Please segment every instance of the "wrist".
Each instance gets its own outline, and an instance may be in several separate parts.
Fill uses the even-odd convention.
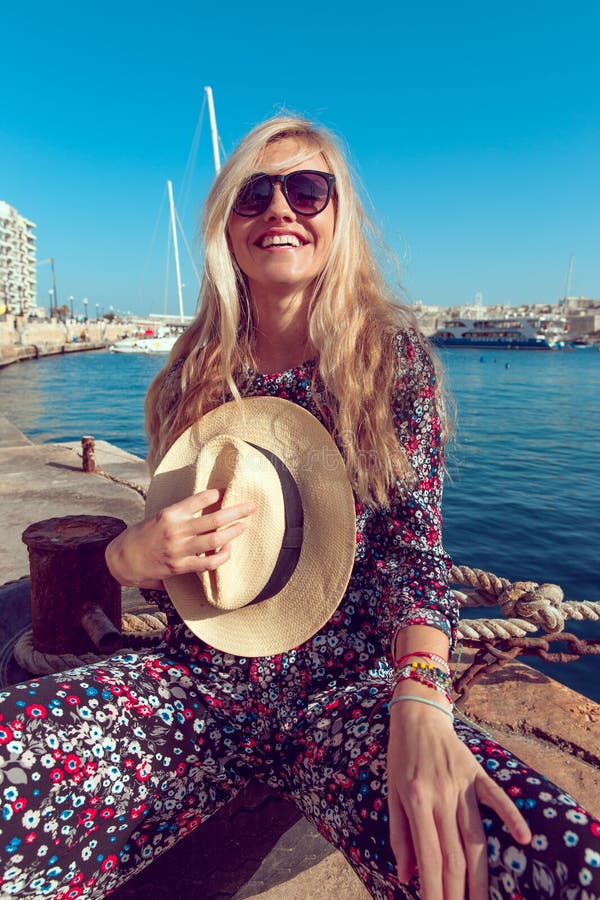
[[[127,533],[127,530],[120,534],[109,543],[105,551],[105,560],[110,573],[122,586],[129,587],[138,587],[145,586],[143,575],[137,578],[130,560],[128,559],[125,542],[121,537]]]
[[[392,694],[392,698],[408,695],[412,695],[434,700],[443,704],[449,708],[453,706],[452,700],[448,696],[444,695],[432,688],[419,682],[407,679],[398,682],[394,687]]]
[[[443,698],[435,699],[430,696],[426,697],[419,694],[412,694],[402,693],[391,698],[388,703],[388,711],[391,717],[398,714],[398,710],[402,710],[401,715],[422,718],[423,714],[431,714],[436,715],[441,714],[453,724],[454,718],[453,705],[445,701]]]

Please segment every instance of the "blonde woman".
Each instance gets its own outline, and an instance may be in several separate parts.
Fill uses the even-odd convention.
[[[272,654],[236,654],[202,639],[180,616],[171,586],[178,578],[219,576],[259,513],[256,499],[224,503],[221,491],[210,487],[172,502],[121,534],[107,549],[107,564],[121,584],[137,586],[166,610],[170,621],[161,650],[121,657],[7,692],[0,707],[5,722],[17,722],[28,769],[16,792],[54,828],[47,852],[38,854],[22,818],[4,823],[3,843],[19,850],[19,864],[3,874],[9,893],[33,898],[41,885],[51,885],[52,896],[65,899],[72,884],[85,896],[102,897],[220,807],[254,776],[286,794],[335,846],[342,850],[373,897],[471,898],[600,897],[600,825],[570,798],[468,724],[453,720],[449,659],[456,638],[457,608],[446,581],[450,563],[441,545],[442,442],[446,428],[436,363],[408,312],[394,301],[374,260],[367,224],[341,151],[327,132],[300,119],[283,117],[262,124],[246,137],[219,175],[207,201],[204,222],[205,266],[198,314],[149,390],[146,407],[151,467],[161,466],[190,430],[212,421],[224,404],[260,397],[285,398],[319,421],[334,439],[355,496],[356,544],[350,582],[328,620],[306,639]],[[82,707],[95,730],[80,727]],[[311,597],[295,597],[309,609]]]

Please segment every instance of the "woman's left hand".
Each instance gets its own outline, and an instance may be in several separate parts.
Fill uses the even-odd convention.
[[[391,847],[396,857],[399,881],[408,882],[417,868],[419,873],[423,900],[464,900],[468,893],[470,900],[488,900],[487,844],[478,803],[482,803],[496,811],[518,843],[530,843],[531,833],[522,815],[507,795],[484,771],[469,750],[456,735],[449,718],[440,710],[419,702],[406,701],[394,705],[390,711],[390,731],[388,747],[388,795]]]

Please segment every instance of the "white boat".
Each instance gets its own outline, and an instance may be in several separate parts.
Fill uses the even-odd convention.
[[[173,347],[179,335],[175,334],[161,337],[126,338],[110,346],[110,351],[117,353],[169,353]]]
[[[430,339],[434,345],[444,347],[469,347],[479,349],[530,349],[551,350],[564,349],[566,345],[565,339],[567,335],[568,327],[564,318],[555,316],[508,316],[500,318],[470,318],[458,317],[446,321]]]

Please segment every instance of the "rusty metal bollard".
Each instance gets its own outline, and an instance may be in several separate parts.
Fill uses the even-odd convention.
[[[96,468],[95,447],[95,440],[93,436],[82,436],[81,440],[82,448],[82,467],[84,472],[91,473],[95,472]]]
[[[121,625],[121,587],[109,572],[104,556],[105,549],[109,542],[126,528],[126,523],[115,517],[81,515],[47,519],[30,525],[22,534],[22,540],[28,547],[30,563],[33,646],[39,652],[56,654],[89,652],[95,649],[103,653],[114,653],[122,646]]]

